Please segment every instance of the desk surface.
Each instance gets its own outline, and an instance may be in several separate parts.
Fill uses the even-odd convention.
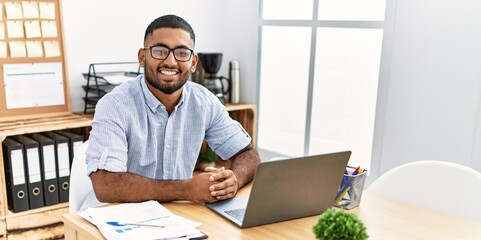
[[[418,207],[398,201],[371,194],[364,192],[360,206],[352,210],[365,223],[370,239],[465,239],[480,239],[481,233],[481,223],[472,222],[427,209]],[[202,205],[188,202],[174,202],[162,204],[173,213],[202,223],[199,229],[209,235],[209,239],[215,240],[220,239],[250,239],[254,240],[265,239],[315,239],[311,228],[316,222],[319,216],[314,216],[255,227],[244,229],[239,228]],[[66,240],[75,239],[104,239],[97,228],[75,213],[70,213],[63,216]],[[239,195],[247,194],[251,188],[247,187],[239,191]]]

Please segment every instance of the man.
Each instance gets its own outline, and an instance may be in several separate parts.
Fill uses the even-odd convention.
[[[94,192],[89,193],[81,208],[97,206],[104,202],[137,202],[149,200],[155,200],[163,202],[177,200],[189,200],[195,202],[213,202],[234,197],[239,189],[252,180],[259,158],[258,154],[251,142],[251,138],[239,124],[230,118],[225,108],[215,96],[202,86],[187,80],[196,67],[198,56],[194,54],[195,36],[193,29],[184,19],[174,15],[167,15],[155,19],[146,29],[144,39],[144,47],[138,51],[138,61],[144,69],[144,74],[115,88],[112,92],[104,96],[97,104],[87,154],[88,172],[92,181]],[[192,176],[198,154],[204,138],[210,146],[222,159],[232,159],[231,170],[207,168],[205,172]]]

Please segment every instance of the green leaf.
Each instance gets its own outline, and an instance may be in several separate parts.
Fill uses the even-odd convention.
[[[201,149],[198,160],[201,162],[206,163],[210,163],[215,162],[219,159],[216,153],[210,148],[204,148],[206,149]]]
[[[342,209],[335,210],[334,208],[330,208],[323,213],[318,220],[318,221],[313,227],[313,231],[317,239],[322,240],[364,240],[368,238],[365,226],[362,222],[355,214],[347,212]]]

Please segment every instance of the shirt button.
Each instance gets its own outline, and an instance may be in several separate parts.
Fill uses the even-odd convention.
[[[170,149],[170,145],[166,145],[166,148],[169,149]]]

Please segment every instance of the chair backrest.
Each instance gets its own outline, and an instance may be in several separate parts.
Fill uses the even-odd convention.
[[[465,166],[449,162],[426,160],[422,160],[405,164],[392,169],[381,176],[377,179],[368,187],[367,191],[414,204],[420,206],[475,221],[481,222],[481,205],[477,203],[481,196],[481,173],[475,170]]]
[[[87,175],[86,152],[89,142],[87,139],[83,144],[75,153],[71,169],[70,179],[69,200],[69,212],[74,212],[79,210],[88,192],[93,189],[92,184],[90,179]]]

